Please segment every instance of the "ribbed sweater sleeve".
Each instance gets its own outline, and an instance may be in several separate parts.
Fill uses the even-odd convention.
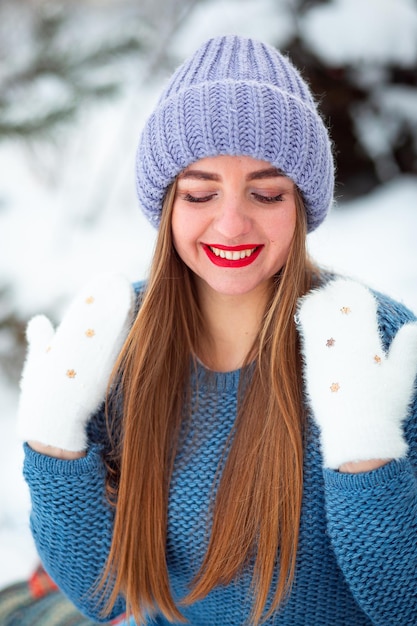
[[[105,622],[123,613],[126,608],[122,597],[115,604],[111,614],[104,618],[101,614],[104,603],[101,595],[93,592],[102,573],[111,543],[113,516],[112,511],[105,498],[104,481],[104,468],[98,448],[94,446],[90,449],[86,457],[73,461],[65,461],[39,454],[25,444],[24,476],[29,486],[32,500],[31,529],[39,555],[47,571],[69,599],[88,617],[98,622]]]
[[[417,486],[410,462],[406,460],[392,462],[374,472],[352,475],[325,470],[325,492],[329,534],[340,567],[356,600],[375,626],[402,626],[416,623],[417,605]]]
[[[374,471],[357,474],[346,474],[324,469],[324,485],[329,535],[340,567],[357,602],[375,626],[400,626],[417,624],[417,389],[404,426],[409,449],[407,458],[393,461]],[[416,319],[406,308],[378,293],[379,304],[379,320],[382,339],[387,351],[393,338],[402,324]]]

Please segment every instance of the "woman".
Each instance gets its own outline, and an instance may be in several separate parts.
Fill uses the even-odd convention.
[[[321,224],[332,202],[334,174],[330,140],[308,88],[292,64],[272,48],[253,40],[230,36],[209,40],[175,72],[143,132],[137,154],[137,188],[142,209],[159,231],[149,280],[136,285],[133,301],[130,286],[119,276],[104,277],[85,288],[55,334],[46,318],[35,318],[28,329],[29,352],[23,375],[19,419],[21,436],[26,440],[25,476],[32,494],[32,529],[44,566],[67,596],[91,619],[107,621],[126,611],[139,623],[250,624],[349,626],[412,624],[417,616],[417,405],[413,386],[417,368],[417,327],[414,316],[402,306],[354,282],[323,273],[306,257],[306,234]]]

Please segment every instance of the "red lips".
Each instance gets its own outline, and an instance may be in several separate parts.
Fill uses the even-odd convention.
[[[203,248],[211,262],[215,265],[220,267],[239,268],[247,266],[254,262],[259,255],[263,247],[262,245],[254,244],[247,244],[231,247],[218,244],[203,244]],[[240,252],[244,250],[252,250],[251,254],[236,259],[230,258],[226,258],[215,253],[212,249],[225,251],[229,257],[234,253]]]

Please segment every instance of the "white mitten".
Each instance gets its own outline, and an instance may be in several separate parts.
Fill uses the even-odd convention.
[[[396,459],[404,457],[407,451],[402,425],[407,415],[407,409],[412,399],[417,368],[417,323],[406,324],[398,332],[393,340],[388,353],[384,352],[378,328],[377,303],[370,291],[359,283],[345,279],[338,279],[315,291],[311,292],[301,299],[296,317],[301,338],[304,361],[304,374],[308,396],[314,417],[321,430],[321,441],[325,467],[337,469],[342,463],[375,459]]]
[[[31,440],[71,451],[83,451],[86,447],[86,424],[89,418],[98,408],[104,400],[110,374],[130,327],[134,300],[133,288],[126,278],[117,274],[100,275],[84,288],[74,300],[62,322],[55,332],[48,318],[41,315],[34,317],[27,326],[28,350],[21,381],[21,393],[18,411],[18,434],[25,441]]]

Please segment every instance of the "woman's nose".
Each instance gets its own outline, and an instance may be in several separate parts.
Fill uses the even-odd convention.
[[[215,228],[219,234],[228,239],[235,239],[249,233],[251,226],[251,221],[245,206],[245,201],[236,197],[228,200],[226,199],[222,202],[215,220]]]

